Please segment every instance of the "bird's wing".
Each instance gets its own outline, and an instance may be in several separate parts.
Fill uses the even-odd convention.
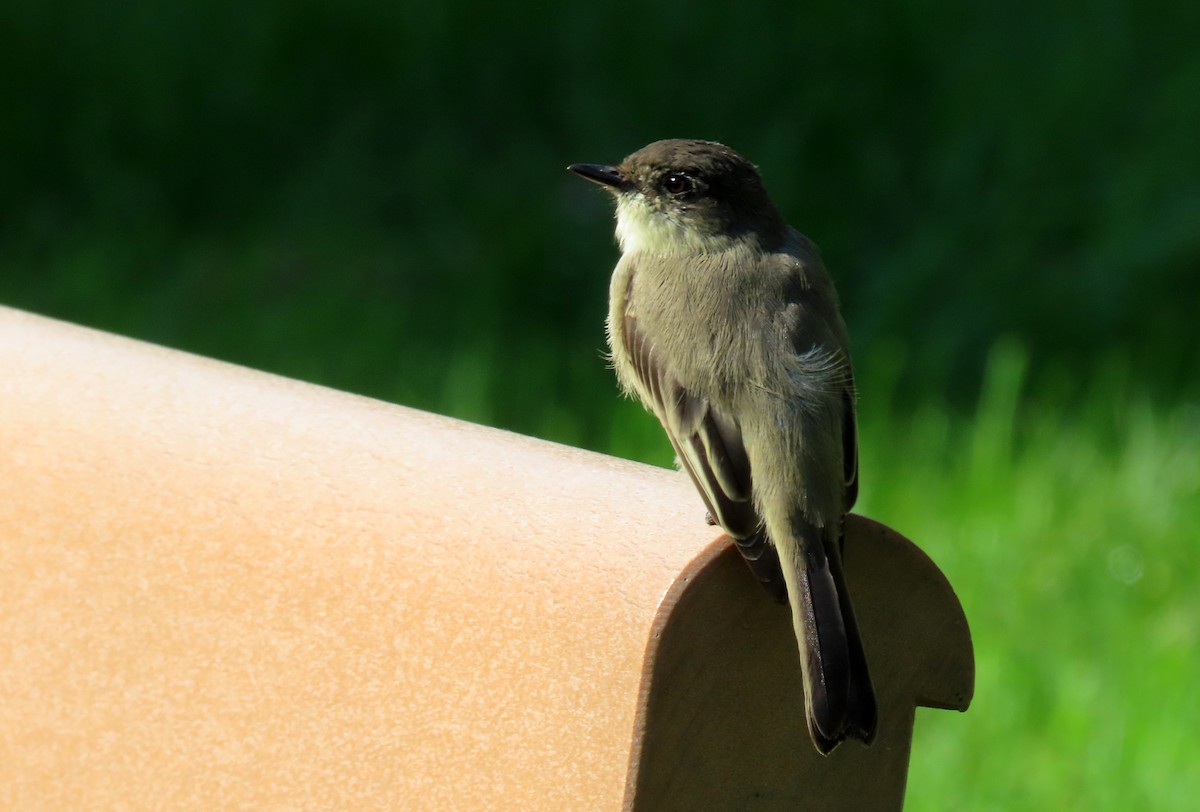
[[[775,549],[770,543],[752,501],[752,475],[740,428],[735,420],[721,412],[707,399],[687,390],[662,360],[653,345],[639,329],[636,318],[626,312],[623,316],[622,335],[642,397],[663,425],[681,463],[699,491],[712,518],[734,539],[743,558],[765,589],[780,603],[786,603],[786,588]]]
[[[844,519],[858,496],[858,449],[855,390],[844,330],[833,295],[819,296],[822,286],[832,295],[832,288],[813,250],[806,244],[800,256],[808,261],[789,265],[784,272],[792,275],[789,302],[783,314],[802,383],[797,387],[821,406],[807,411],[808,430],[824,453],[841,455],[840,498],[836,504],[820,505],[810,519],[807,510],[794,518],[793,532],[804,541],[795,577],[799,588],[793,597],[794,621],[801,650],[810,733],[820,752],[827,752],[847,737],[870,743],[877,725],[877,710],[867,662],[842,565]],[[836,478],[839,470],[835,465],[821,475]]]

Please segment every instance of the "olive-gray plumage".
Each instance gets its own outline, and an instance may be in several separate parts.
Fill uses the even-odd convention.
[[[617,204],[617,235],[623,252],[611,281],[608,337],[617,379],[658,417],[714,520],[733,537],[754,574],[777,599],[789,601],[800,651],[808,725],[816,748],[825,754],[847,737],[870,743],[876,726],[875,700],[841,565],[842,525],[857,493],[857,446],[853,376],[837,295],[812,243],[784,222],[767,195],[755,167],[726,146],[711,142],[673,139],[649,144],[617,166],[575,164],[572,170],[614,192]]]

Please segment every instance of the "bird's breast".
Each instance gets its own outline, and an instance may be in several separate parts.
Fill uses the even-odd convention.
[[[748,250],[680,256],[631,255],[623,259],[614,280],[614,306],[650,346],[657,365],[669,371],[681,387],[712,400],[742,388],[755,370],[759,371],[780,348],[772,347],[772,297],[769,281],[757,274],[757,258]]]

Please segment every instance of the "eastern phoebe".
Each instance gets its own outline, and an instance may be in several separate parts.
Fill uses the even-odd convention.
[[[870,744],[876,727],[875,698],[842,569],[841,552],[844,519],[857,495],[857,442],[854,387],[847,338],[835,290],[812,242],[786,224],[768,196],[755,167],[727,146],[711,142],[673,139],[653,143],[627,157],[620,165],[574,164],[567,168],[607,189],[616,197],[616,233],[622,252],[611,281],[607,333],[615,372],[625,392],[635,394],[660,421],[714,520],[732,537],[755,575],[778,600],[790,602],[794,629],[799,643],[808,727],[816,749],[824,755],[848,737]]]

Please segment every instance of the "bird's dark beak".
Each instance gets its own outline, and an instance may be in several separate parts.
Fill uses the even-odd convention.
[[[616,166],[598,164],[577,163],[569,165],[567,169],[593,182],[616,191],[621,191],[630,188],[630,182]]]

